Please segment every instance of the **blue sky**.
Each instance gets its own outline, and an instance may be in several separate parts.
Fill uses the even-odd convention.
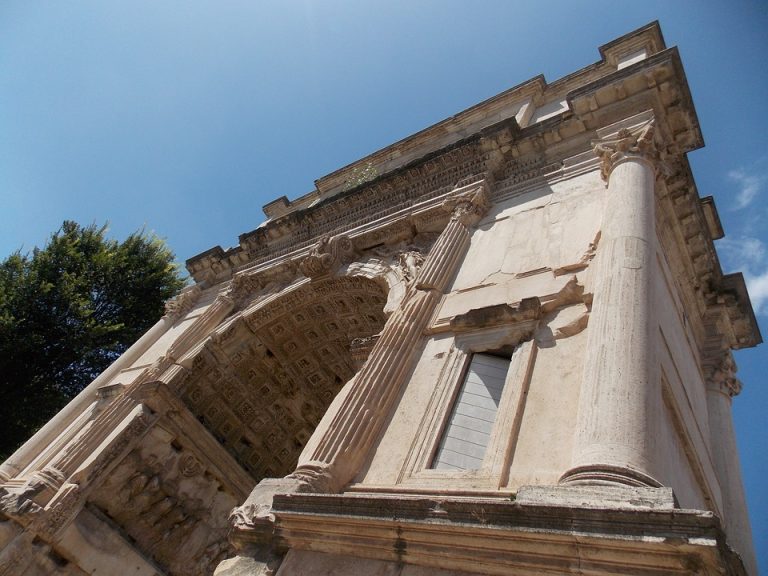
[[[727,236],[718,246],[725,271],[744,271],[763,332],[768,338],[768,113],[768,5],[757,1],[515,2],[424,0],[374,2],[326,1],[72,1],[46,2],[5,0],[0,6],[0,256],[42,244],[64,219],[110,224],[111,235],[121,238],[142,226],[165,238],[182,261],[215,245],[230,246],[264,219],[260,206],[283,194],[292,199],[311,190],[315,179],[541,72],[550,81],[599,60],[598,46],[658,18],[668,46],[679,45],[707,147],[689,155],[701,196],[714,195]],[[734,401],[734,412],[755,541],[763,570],[768,572],[768,489],[768,423],[767,355],[763,346],[736,354],[745,390]]]

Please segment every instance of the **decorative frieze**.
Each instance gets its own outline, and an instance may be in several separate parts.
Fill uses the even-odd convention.
[[[483,151],[478,139],[474,138],[450,147],[400,170],[382,177],[308,208],[287,214],[242,237],[240,242],[247,247],[250,265],[258,264],[311,244],[314,238],[335,235],[406,209],[416,203],[448,193],[461,182],[486,172],[487,153]],[[198,281],[219,276],[226,270],[243,264],[237,255],[243,250],[237,247],[234,252],[206,253],[187,262],[190,272]]]

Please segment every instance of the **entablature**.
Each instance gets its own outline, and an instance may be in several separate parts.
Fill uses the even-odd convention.
[[[402,175],[411,189],[419,175],[414,169],[420,168],[433,175],[435,167],[426,163],[436,157],[451,161],[445,154],[456,149],[466,150],[466,143],[476,140],[481,133],[496,132],[499,125],[511,127],[514,132],[553,119],[557,120],[569,112],[569,104],[562,110],[556,105],[551,114],[542,109],[566,100],[568,93],[581,86],[607,76],[613,76],[621,66],[621,55],[643,48],[649,56],[665,47],[658,24],[654,22],[600,48],[602,61],[548,84],[542,76],[538,76],[334,172],[316,181],[317,189],[291,202],[284,196],[266,205],[265,211],[270,219],[258,228],[240,236],[240,246],[226,250],[216,247],[190,259],[187,264],[191,275],[198,281],[204,275],[222,278],[233,268],[285,249],[284,244],[311,243],[313,237],[328,231],[316,231],[334,210],[328,199],[363,194],[373,188],[379,196],[386,195],[379,184],[395,175]],[[417,184],[410,197],[416,197],[422,192]],[[297,216],[311,231],[296,225]],[[447,185],[454,187],[460,177]],[[353,213],[353,220],[363,214]],[[322,204],[320,214],[316,209]]]
[[[419,207],[438,200],[469,181],[486,178],[496,201],[536,184],[556,181],[599,166],[591,150],[597,132],[643,109],[652,112],[661,145],[660,171],[665,209],[673,211],[677,240],[684,246],[687,280],[696,294],[697,316],[707,316],[712,306],[724,306],[734,329],[728,347],[752,346],[762,341],[745,289],[738,276],[725,280],[712,241],[723,235],[712,200],[700,200],[685,154],[704,145],[701,132],[677,48],[666,48],[656,22],[600,48],[603,60],[549,84],[539,76],[318,180],[316,190],[292,203],[283,197],[269,204],[269,220],[253,231],[240,235],[240,245],[225,251],[218,246],[187,261],[188,269],[195,280],[209,285],[227,281],[245,271],[264,270],[276,263],[305,256],[320,239],[344,233],[355,239],[365,229],[367,235],[380,236],[386,241],[386,229],[396,220],[410,220]],[[562,100],[565,107],[553,114],[540,114],[536,110]],[[351,175],[373,166],[366,179],[348,187]],[[523,115],[521,102],[527,102],[528,110]]]

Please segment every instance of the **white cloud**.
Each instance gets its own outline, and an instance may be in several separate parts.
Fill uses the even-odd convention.
[[[756,197],[760,191],[764,178],[749,173],[742,169],[733,170],[728,173],[728,178],[738,184],[739,190],[736,196],[736,204],[732,209],[739,210],[749,206]]]
[[[736,269],[760,267],[766,260],[766,245],[759,239],[754,237],[744,236],[733,238],[725,237],[717,242],[718,250],[723,256],[725,269]]]
[[[768,250],[764,242],[758,238],[747,236],[741,236],[734,238],[724,238],[717,241],[718,252],[721,254],[724,270],[738,270],[743,271],[751,301],[756,314],[768,314]]]
[[[756,276],[749,274],[745,274],[745,279],[752,304],[756,314],[768,314],[768,269],[765,269],[762,273]]]

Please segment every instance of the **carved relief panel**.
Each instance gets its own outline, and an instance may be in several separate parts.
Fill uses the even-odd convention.
[[[171,575],[208,575],[225,554],[227,549],[227,520],[230,509],[237,504],[237,498],[224,487],[221,481],[211,474],[196,454],[185,447],[167,431],[157,425],[147,436],[141,446],[130,452],[92,496],[89,505],[119,526],[143,553]]]

